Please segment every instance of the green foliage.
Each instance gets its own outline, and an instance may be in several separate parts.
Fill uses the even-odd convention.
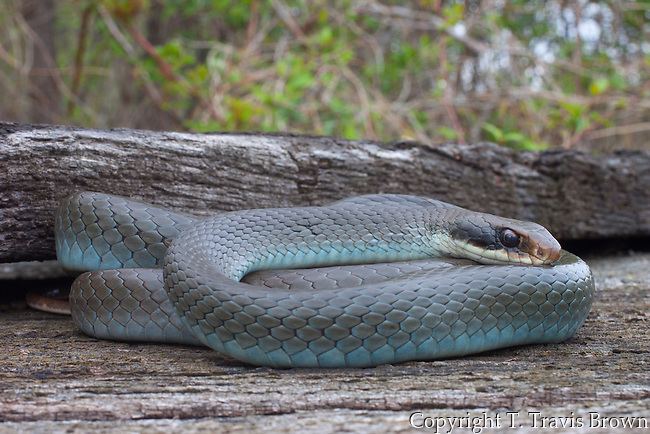
[[[498,127],[490,123],[483,124],[483,129],[487,137],[490,141],[520,150],[533,151],[539,151],[549,148],[548,144],[541,142],[537,142],[518,131],[505,131]]]
[[[420,0],[416,2],[382,1],[378,12],[357,1],[295,0],[260,2],[249,0],[100,0],[63,0],[57,3],[57,61],[64,84],[71,85],[77,54],[81,11],[90,4],[95,8],[83,58],[80,89],[70,112],[70,121],[91,126],[113,125],[117,119],[139,119],[137,125],[157,125],[140,106],[145,102],[180,121],[173,127],[199,131],[234,130],[292,131],[354,138],[491,141],[517,149],[536,151],[563,144],[573,144],[594,130],[610,127],[649,97],[643,86],[649,81],[650,57],[643,33],[650,24],[650,14],[641,10],[649,2],[629,2],[626,7],[615,6],[611,1],[561,2],[534,2],[519,0],[498,3]],[[7,15],[0,16],[0,34],[15,42],[20,26]],[[11,64],[11,45],[0,41],[0,71],[21,71]],[[579,9],[581,22],[597,26],[599,32],[581,35],[572,14]],[[10,11],[19,11],[19,1],[8,0]]]
[[[239,0],[235,1],[229,0],[212,0],[212,4],[214,9],[214,12],[223,18],[227,24],[236,27],[245,25],[248,21],[250,17],[251,4],[252,0]]]
[[[456,140],[458,137],[458,132],[455,130],[451,128],[444,126],[443,126],[436,129],[436,133],[442,137],[447,140]]]

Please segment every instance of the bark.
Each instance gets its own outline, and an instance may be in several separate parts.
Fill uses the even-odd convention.
[[[0,123],[0,250],[0,262],[54,258],[53,227],[54,212],[58,200],[76,191],[89,190],[124,195],[184,211],[205,215],[215,211],[262,207],[321,204],[352,195],[371,193],[404,193],[431,196],[472,209],[542,223],[561,239],[650,236],[650,151],[630,151],[598,156],[576,151],[518,152],[486,143],[467,145],[446,144],[433,146],[410,142],[389,144],[344,141],[332,138],[287,135],[213,134],[209,135],[131,130],[94,130],[55,126],[40,126]]]
[[[11,432],[81,432],[168,431],[196,432],[410,432],[409,415],[418,411],[433,417],[500,415],[506,419],[506,411],[518,411],[517,424],[533,433],[530,411],[538,411],[546,418],[565,416],[581,417],[588,428],[591,411],[603,417],[647,417],[650,397],[650,336],[646,331],[650,302],[650,254],[639,255],[589,260],[598,285],[598,295],[586,323],[571,340],[560,344],[527,346],[448,360],[387,365],[376,368],[334,370],[253,368],[223,357],[208,348],[120,343],[94,340],[77,331],[68,317],[17,309],[0,314],[0,340],[3,344],[3,361],[0,365],[0,421],[8,422],[0,426]]]

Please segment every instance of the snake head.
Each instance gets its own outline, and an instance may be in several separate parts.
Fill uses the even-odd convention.
[[[454,256],[470,259],[480,263],[491,264],[515,263],[529,265],[549,265],[560,259],[561,247],[558,241],[551,235],[547,229],[536,223],[505,218],[483,213],[474,212],[459,215],[454,221],[450,229],[451,242]]]

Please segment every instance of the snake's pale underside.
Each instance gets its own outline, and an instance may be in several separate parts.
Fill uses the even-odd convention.
[[[222,354],[255,365],[278,367],[365,367],[397,362],[446,358],[523,344],[562,342],[572,336],[586,319],[595,292],[589,267],[579,258],[563,250],[547,230],[536,224],[479,213],[432,199],[401,195],[373,195],[350,198],[321,207],[262,209],[230,212],[203,219],[120,197],[97,193],[78,193],[63,201],[56,215],[56,242],[58,259],[66,268],[85,272],[74,282],[70,298],[74,322],[88,335],[104,339],[207,345]]]

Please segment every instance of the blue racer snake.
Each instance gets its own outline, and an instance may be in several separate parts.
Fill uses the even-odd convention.
[[[594,294],[593,278],[587,265],[577,257],[560,249],[559,243],[541,225],[475,212],[429,198],[400,195],[371,195],[350,198],[321,207],[261,209],[230,212],[207,218],[197,218],[117,196],[86,192],[70,196],[62,202],[56,214],[55,233],[58,260],[69,270],[88,271],[75,279],[70,296],[73,319],[85,334],[104,339],[206,345],[223,354],[250,364],[275,367],[364,367],[415,360],[431,360],[465,355],[514,345],[561,342],[574,335],[587,317]]]

